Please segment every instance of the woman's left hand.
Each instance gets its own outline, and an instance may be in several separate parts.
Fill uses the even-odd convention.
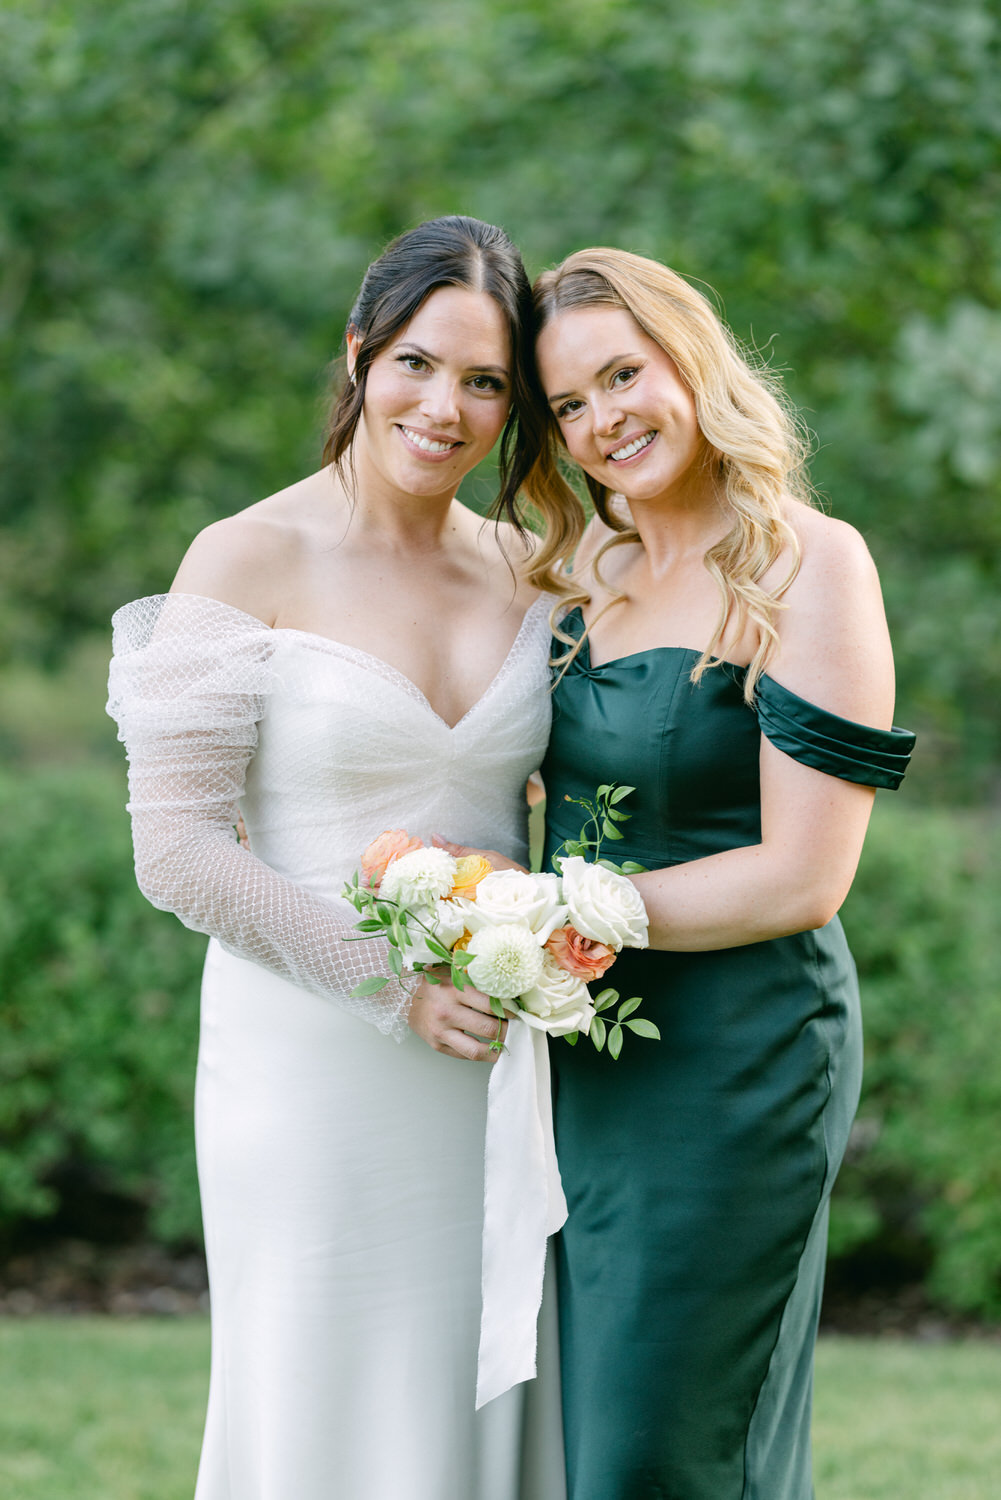
[[[432,838],[432,845],[445,850],[456,858],[471,856],[479,856],[487,860],[495,871],[506,870],[514,870],[527,873],[526,867],[493,850],[486,850],[457,844],[449,841],[436,833]]]

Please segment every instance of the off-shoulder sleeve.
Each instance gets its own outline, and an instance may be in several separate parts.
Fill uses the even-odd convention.
[[[393,981],[375,995],[355,999],[350,992],[367,976],[391,973],[384,942],[350,940],[353,924],[344,907],[311,893],[270,868],[236,841],[232,827],[271,683],[273,632],[256,618],[211,599],[179,594],[140,599],[116,612],[108,707],[128,752],[130,801],[137,880],[152,905],[174,912],[186,926],[217,938],[226,949],[328,998],[398,1039],[406,1032],[406,1012],[417,980]]]
[[[778,748],[796,760],[841,779],[882,788],[896,789],[904,776],[917,738],[912,732],[896,727],[884,730],[845,719],[813,704],[782,686],[766,675],[761,675],[756,687],[755,707],[762,732]]]

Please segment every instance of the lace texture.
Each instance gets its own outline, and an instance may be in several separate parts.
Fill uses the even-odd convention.
[[[270,629],[252,616],[210,599],[189,595],[164,595],[136,601],[115,613],[108,709],[126,746],[137,880],[152,905],[174,912],[186,926],[214,937],[227,949],[338,1005],[401,1040],[416,979],[393,982],[371,997],[355,998],[350,993],[365,977],[391,973],[384,941],[351,939],[356,913],[338,894],[367,843],[386,827],[402,826],[426,840],[433,832],[525,856],[526,829],[520,787],[540,762],[549,730],[546,601],[534,603],[502,668],[479,701],[453,729],[442,721],[410,681],[376,658],[309,632]],[[242,807],[251,849],[238,845],[232,828]]]

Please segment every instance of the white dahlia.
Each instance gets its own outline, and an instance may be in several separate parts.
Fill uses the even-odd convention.
[[[393,860],[386,870],[379,889],[379,897],[396,902],[408,908],[427,907],[451,894],[457,860],[445,850],[435,847],[423,847],[404,854]]]
[[[482,928],[472,935],[467,950],[473,957],[466,970],[472,984],[483,993],[502,1000],[513,999],[535,985],[543,971],[543,953],[536,936],[525,925],[509,923]]]

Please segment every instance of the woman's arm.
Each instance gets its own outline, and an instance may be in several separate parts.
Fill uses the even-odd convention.
[[[838,910],[848,892],[858,864],[872,806],[874,790],[810,768],[780,751],[763,736],[760,759],[761,799],[761,843],[633,877],[650,915],[650,941],[652,948],[695,951],[738,946],[824,925]],[[893,705],[892,656],[876,571],[862,538],[851,528],[813,511],[803,521],[803,562],[778,621],[780,649],[770,676],[793,692],[840,717],[879,728],[890,728]]]

